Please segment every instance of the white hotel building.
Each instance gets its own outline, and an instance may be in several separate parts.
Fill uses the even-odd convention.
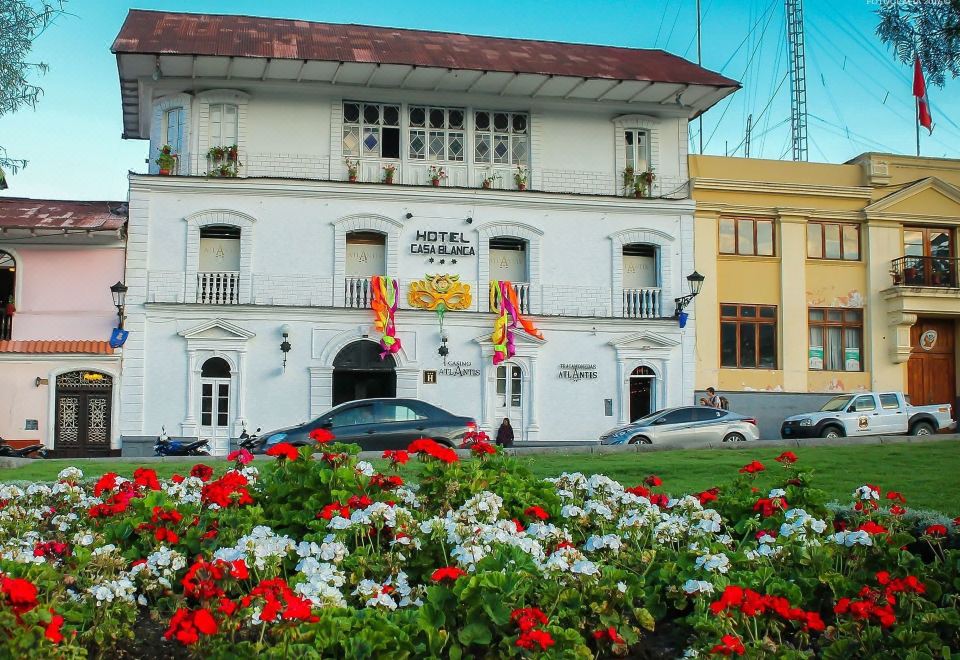
[[[673,299],[687,294],[686,276],[693,272],[693,209],[687,171],[688,122],[739,87],[737,83],[665,52],[258,18],[131,11],[112,48],[118,60],[126,138],[150,140],[150,173],[130,175],[126,320],[120,423],[124,454],[142,453],[164,425],[171,436],[211,438],[219,452],[246,427],[274,428],[310,420],[340,401],[371,396],[415,397],[475,418],[488,430],[509,416],[520,441],[593,440],[602,431],[653,409],[691,403],[694,384],[694,318],[679,328]],[[540,330],[542,339],[517,330],[515,356],[494,367],[489,281],[511,280],[525,316]],[[438,314],[410,305],[409,286],[429,274],[456,276],[471,288],[469,304],[442,317],[448,355],[444,361]],[[374,274],[398,279],[400,293],[394,322],[403,349],[381,361],[368,286]],[[237,176],[212,177],[211,148],[238,145]],[[643,199],[623,187],[627,166],[657,175]],[[170,176],[160,175],[154,160],[165,143],[178,156]],[[431,186],[429,166],[443,167],[447,178]],[[519,165],[527,174],[527,190],[519,190],[513,175]],[[386,165],[396,168],[393,185],[382,182]],[[347,161],[357,163],[357,182],[350,182]],[[285,331],[291,350],[280,351]]]

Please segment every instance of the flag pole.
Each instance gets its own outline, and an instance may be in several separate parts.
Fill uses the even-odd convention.
[[[918,158],[920,155],[920,121],[919,102],[919,98],[915,96],[915,115],[916,143],[916,154]]]

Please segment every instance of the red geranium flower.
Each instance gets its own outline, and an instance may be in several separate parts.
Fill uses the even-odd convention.
[[[745,652],[745,648],[739,637],[731,634],[727,634],[722,637],[721,642],[713,647],[710,652],[727,656],[734,654],[742,656]]]
[[[947,528],[943,525],[938,524],[934,524],[927,527],[925,531],[925,535],[933,536],[942,537],[947,535]]]
[[[625,491],[639,497],[648,497],[650,494],[650,490],[643,486],[639,485],[638,486],[627,488]]]
[[[542,625],[546,625],[548,621],[547,617],[543,611],[535,607],[528,607],[515,610],[511,613],[511,620],[519,627],[521,631],[526,632]]]
[[[619,636],[615,627],[611,626],[604,630],[598,630],[593,632],[593,637],[599,641],[609,641],[613,644],[625,644],[626,642],[623,638]]]
[[[521,634],[515,643],[516,646],[530,650],[534,650],[535,647],[539,647],[541,651],[546,651],[549,647],[554,645],[555,642],[549,632],[541,630],[530,630]]]
[[[318,444],[325,444],[335,440],[335,435],[330,431],[323,428],[313,429],[308,436]]]
[[[460,577],[467,574],[466,572],[457,567],[443,567],[435,570],[432,574],[431,579],[435,582],[441,582],[445,580],[455,581]]]
[[[472,444],[470,448],[472,453],[478,456],[493,454],[496,454],[496,448],[488,442],[477,441]]]
[[[383,458],[390,459],[394,465],[401,465],[409,462],[409,453],[405,450],[385,450],[383,453]]]
[[[742,473],[754,474],[765,470],[763,464],[756,460],[755,460],[739,469],[739,472]]]
[[[111,472],[103,475],[96,483],[94,487],[93,493],[95,497],[99,497],[105,491],[113,491],[116,487],[118,474]]]
[[[894,491],[888,491],[886,495],[886,499],[891,500],[896,500],[902,503],[906,503],[906,499],[900,492]]]
[[[549,514],[545,510],[539,506],[531,506],[524,510],[524,515],[536,518],[540,520],[546,520],[550,518]]]
[[[160,490],[160,486],[156,472],[152,469],[140,467],[135,470],[133,475],[135,485],[148,488],[150,490]]]
[[[50,608],[51,618],[49,622],[45,627],[44,636],[54,644],[58,644],[63,641],[63,636],[61,630],[65,619]]]
[[[517,532],[524,532],[525,530],[524,526],[522,524],[518,519],[515,518],[511,520],[514,524]]]
[[[651,487],[658,487],[662,485],[662,479],[656,475],[650,475],[644,479],[644,483]]]
[[[319,519],[330,520],[337,515],[345,518],[350,518],[350,509],[338,501],[327,505],[315,516]]]
[[[299,455],[297,448],[288,443],[278,443],[266,451],[266,455],[286,459],[292,461],[296,460]]]
[[[858,527],[856,531],[864,531],[870,534],[875,534],[888,533],[889,531],[887,528],[873,521],[868,520],[868,521],[862,524]]]
[[[253,454],[246,449],[239,449],[227,455],[227,461],[234,461],[239,463],[242,465],[246,465],[255,459],[254,458]]]
[[[190,476],[198,478],[202,481],[206,482],[213,476],[213,468],[204,464],[195,464],[190,472]]]
[[[37,588],[33,583],[25,579],[19,578],[9,578],[0,576],[0,590],[4,595],[6,601],[16,615],[19,620],[20,615],[33,609],[37,604]]]
[[[790,451],[785,451],[777,457],[774,460],[783,464],[791,464],[796,462],[798,458],[794,452]]]
[[[698,499],[701,505],[705,505],[709,503],[718,499],[719,489],[717,488],[711,488],[695,495]]]
[[[956,517],[958,518],[954,518],[952,522],[954,526],[960,526],[960,517]]]

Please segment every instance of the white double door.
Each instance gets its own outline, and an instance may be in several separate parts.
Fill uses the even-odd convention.
[[[493,427],[495,431],[499,428],[504,418],[508,418],[514,431],[514,441],[526,441],[526,421],[524,417],[524,397],[522,371],[515,363],[505,362],[496,367],[496,384]]]
[[[231,418],[230,402],[231,398],[230,394],[231,382],[229,378],[202,378],[200,384],[200,437],[207,440],[210,444],[210,450],[212,454],[226,454],[229,449]]]

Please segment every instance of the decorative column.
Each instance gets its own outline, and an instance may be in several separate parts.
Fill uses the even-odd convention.
[[[808,392],[807,378],[809,366],[808,343],[806,276],[806,217],[798,215],[779,215],[780,289],[779,350],[780,362],[779,367],[783,373],[783,389],[788,392]]]
[[[536,393],[536,369],[537,359],[533,355],[528,358],[529,371],[527,392],[529,401],[528,412],[529,412],[527,429],[528,435],[533,433],[538,435],[540,429],[538,415],[538,407]]]
[[[238,437],[240,433],[246,424],[245,405],[245,374],[247,366],[247,355],[245,350],[238,353],[238,368],[235,379],[237,410],[237,415],[234,422],[234,435]]]
[[[186,408],[186,415],[181,425],[181,432],[184,437],[194,437],[198,435],[197,422],[194,412],[195,410],[198,370],[199,372],[197,351],[188,351],[188,370],[187,374],[188,380]]]
[[[618,416],[618,425],[624,425],[628,423],[629,393],[629,377],[626,371],[626,367],[625,362],[622,356],[618,354],[617,359],[617,365],[618,405],[619,409]]]

